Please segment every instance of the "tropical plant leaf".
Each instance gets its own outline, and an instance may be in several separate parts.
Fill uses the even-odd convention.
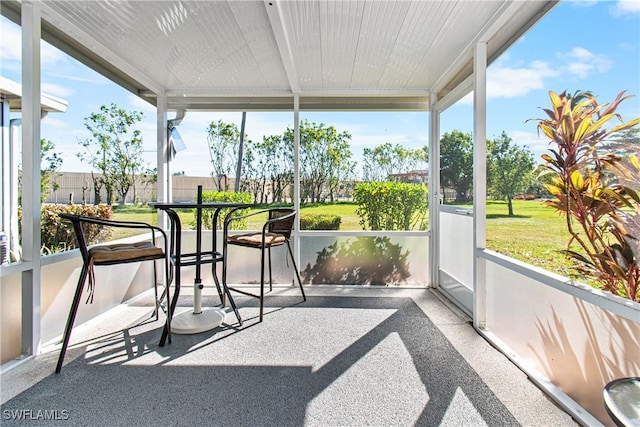
[[[570,250],[565,250],[564,253],[569,257],[580,262],[581,263],[587,265],[594,265],[593,262],[592,262],[583,255],[577,252]]]
[[[549,95],[551,100],[551,103],[553,107],[558,107],[562,105],[563,103],[563,99],[554,92],[553,91],[549,91]]]
[[[635,126],[640,124],[640,118],[639,118],[629,122],[621,124],[613,128],[608,132],[610,133],[615,133]]]
[[[570,177],[571,183],[574,187],[580,190],[584,187],[585,183],[582,173],[578,171],[574,171],[571,175]]]
[[[573,96],[568,96],[566,91],[560,94],[549,91],[551,109],[543,109],[549,118],[544,120],[538,119],[538,131],[543,133],[550,141],[549,152],[541,156],[545,163],[541,165],[540,176],[551,174],[551,180],[543,185],[553,198],[544,203],[565,217],[570,237],[565,254],[576,263],[574,270],[578,273],[598,280],[603,289],[638,300],[640,296],[640,266],[635,253],[640,251],[640,243],[634,233],[640,237],[640,163],[637,146],[633,146],[631,155],[623,156],[619,153],[629,149],[615,143],[615,133],[640,124],[640,118],[625,122],[616,111],[621,102],[629,98],[624,91],[620,92],[614,102],[601,104],[588,92],[576,91]],[[617,117],[622,123],[606,130],[605,126]],[[569,249],[575,244],[579,245],[580,251]]]

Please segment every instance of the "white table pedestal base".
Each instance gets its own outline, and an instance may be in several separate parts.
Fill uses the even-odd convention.
[[[197,314],[193,314],[193,309],[190,309],[174,316],[171,322],[171,332],[177,334],[195,334],[210,330],[221,325],[224,320],[226,312],[224,310],[217,308],[203,308],[201,313]]]

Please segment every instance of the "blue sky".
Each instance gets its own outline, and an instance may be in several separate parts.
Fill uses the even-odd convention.
[[[573,92],[578,89],[592,91],[600,102],[611,102],[622,89],[636,96],[622,104],[619,111],[626,121],[640,116],[640,0],[626,1],[566,1],[561,3],[494,63],[488,70],[487,138],[494,138],[504,131],[517,143],[528,147],[534,153],[537,163],[547,147],[546,141],[537,135],[535,124],[526,120],[543,116],[540,107],[548,107],[548,90]],[[83,124],[84,118],[99,109],[100,105],[114,103],[126,109],[142,111],[146,117],[139,127],[143,132],[147,161],[155,167],[155,108],[47,44],[42,45],[42,91],[67,100],[69,104],[67,112],[48,115],[42,122],[41,136],[52,141],[63,157],[62,171],[89,172],[88,167],[75,156],[80,150],[78,140],[89,136]],[[301,112],[300,117],[318,123],[325,123],[352,134],[352,150],[357,160],[365,147],[371,147],[387,142],[417,148],[427,144],[429,113],[319,113]],[[189,113],[179,129],[188,149],[176,157],[173,171],[184,171],[189,175],[207,175],[211,171],[206,142],[206,128],[211,121],[235,122],[240,125],[241,113]],[[0,75],[16,81],[21,81],[20,60],[20,28],[3,18],[0,22]],[[293,113],[247,113],[246,136],[257,141],[264,135],[279,134],[292,125]],[[456,130],[472,133],[472,97],[468,96],[442,114],[441,133]]]

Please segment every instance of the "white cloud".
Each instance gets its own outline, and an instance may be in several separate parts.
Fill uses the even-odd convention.
[[[609,9],[611,14],[614,16],[620,16],[629,17],[629,14],[637,13],[640,12],[640,1],[636,0],[617,0],[611,1],[607,0],[608,3],[613,4]],[[583,7],[591,7],[604,2],[603,0],[567,0],[572,6]]]
[[[520,66],[507,65],[504,59],[490,67],[487,72],[487,98],[512,98],[524,96],[535,90],[542,89],[549,86],[547,79],[563,75],[569,75],[579,79],[583,79],[594,73],[604,73],[612,67],[612,61],[605,55],[592,52],[585,48],[578,46],[566,52],[555,55],[560,61],[557,65],[553,65],[546,61],[538,60],[533,61],[526,65]],[[473,94],[471,93],[459,101],[459,103],[469,105],[473,103]]]
[[[67,122],[61,119],[55,118],[52,117],[49,113],[43,120],[42,122],[43,126],[50,126],[56,128],[64,128],[68,126]]]
[[[66,55],[57,49],[45,42],[41,43],[41,63],[43,67],[55,65],[66,61]]]
[[[586,49],[581,47],[574,47],[567,55],[574,58],[574,59],[581,60],[588,60],[593,57],[592,53]]]
[[[516,143],[521,146],[527,146],[533,153],[539,152],[546,151],[548,147],[549,139],[545,137],[542,133],[540,135],[536,134],[538,133],[519,130],[513,130],[507,133],[512,139]]]
[[[580,78],[584,78],[588,76],[589,73],[593,70],[593,66],[591,64],[581,63],[577,62],[577,63],[568,64],[564,69],[570,74],[576,76]]]
[[[155,117],[156,113],[156,107],[139,97],[133,94],[129,94],[127,98],[131,108],[144,113],[145,117]]]
[[[472,91],[460,100],[460,101],[457,102],[462,105],[472,105],[474,101],[474,92]]]
[[[585,78],[594,71],[601,73],[608,71],[611,67],[612,63],[606,55],[594,53],[582,47],[578,46],[573,48],[571,51],[564,53],[558,54],[558,57],[567,61],[566,65],[561,67],[564,71],[578,78]]]
[[[74,90],[57,84],[49,83],[42,83],[41,88],[42,92],[62,98],[66,98],[74,94],[75,92]]]
[[[0,32],[2,41],[0,43],[0,57],[2,62],[9,61],[19,61],[21,57],[21,36],[20,29],[12,24],[7,26],[8,20],[3,20],[2,30]]]
[[[640,1],[636,0],[618,0],[616,4],[611,13],[615,16],[628,16],[628,14],[640,13]]]
[[[595,6],[598,2],[600,0],[570,0],[570,3],[577,6],[582,7],[588,7]]]
[[[495,65],[489,68],[487,72],[487,98],[513,98],[527,95],[532,91],[546,87],[545,79],[559,75],[559,70],[553,68],[546,62],[537,60],[532,62],[528,66],[516,67],[511,67],[503,65]],[[473,93],[470,93],[459,101],[460,104],[469,105],[473,103]],[[500,64],[505,63],[502,60]]]
[[[4,62],[21,61],[21,31],[20,27],[3,18],[2,25],[2,29],[0,33],[1,38],[0,43],[0,59],[3,63],[3,67],[5,66]],[[43,67],[58,64],[66,61],[66,55],[46,42],[41,42],[41,63]]]
[[[488,70],[487,77],[487,94],[488,98],[511,98],[525,95],[536,89],[545,88],[544,79],[550,77],[557,75],[558,71],[550,67],[546,62],[540,61],[534,61],[527,67],[518,68],[502,67],[498,67]]]

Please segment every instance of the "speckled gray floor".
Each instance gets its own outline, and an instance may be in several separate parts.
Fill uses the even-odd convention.
[[[238,299],[245,326],[229,325],[196,335],[174,335],[172,344],[159,348],[160,322],[152,322],[75,344],[69,358],[81,352],[81,356],[67,363],[60,375],[46,375],[30,387],[9,397],[3,392],[2,425],[162,426],[171,425],[297,426],[355,425],[498,426],[539,424],[523,417],[518,406],[502,401],[424,311],[425,305],[437,306],[436,315],[444,313],[443,306],[432,298],[425,303],[400,292],[376,297],[346,292],[339,296],[319,294],[302,303],[296,294],[268,297],[264,323],[257,323],[254,300]],[[571,419],[537,392],[531,399],[532,405],[544,405],[544,410],[537,416],[541,426],[549,422],[571,423]],[[26,368],[20,367],[1,378],[5,386],[21,372],[28,376]],[[511,387],[531,387],[521,376],[514,377]],[[466,325],[453,315],[443,326]],[[51,366],[55,352],[41,358],[46,366]],[[138,304],[128,308],[132,312],[140,308]],[[233,315],[227,315],[227,321],[233,322]]]

